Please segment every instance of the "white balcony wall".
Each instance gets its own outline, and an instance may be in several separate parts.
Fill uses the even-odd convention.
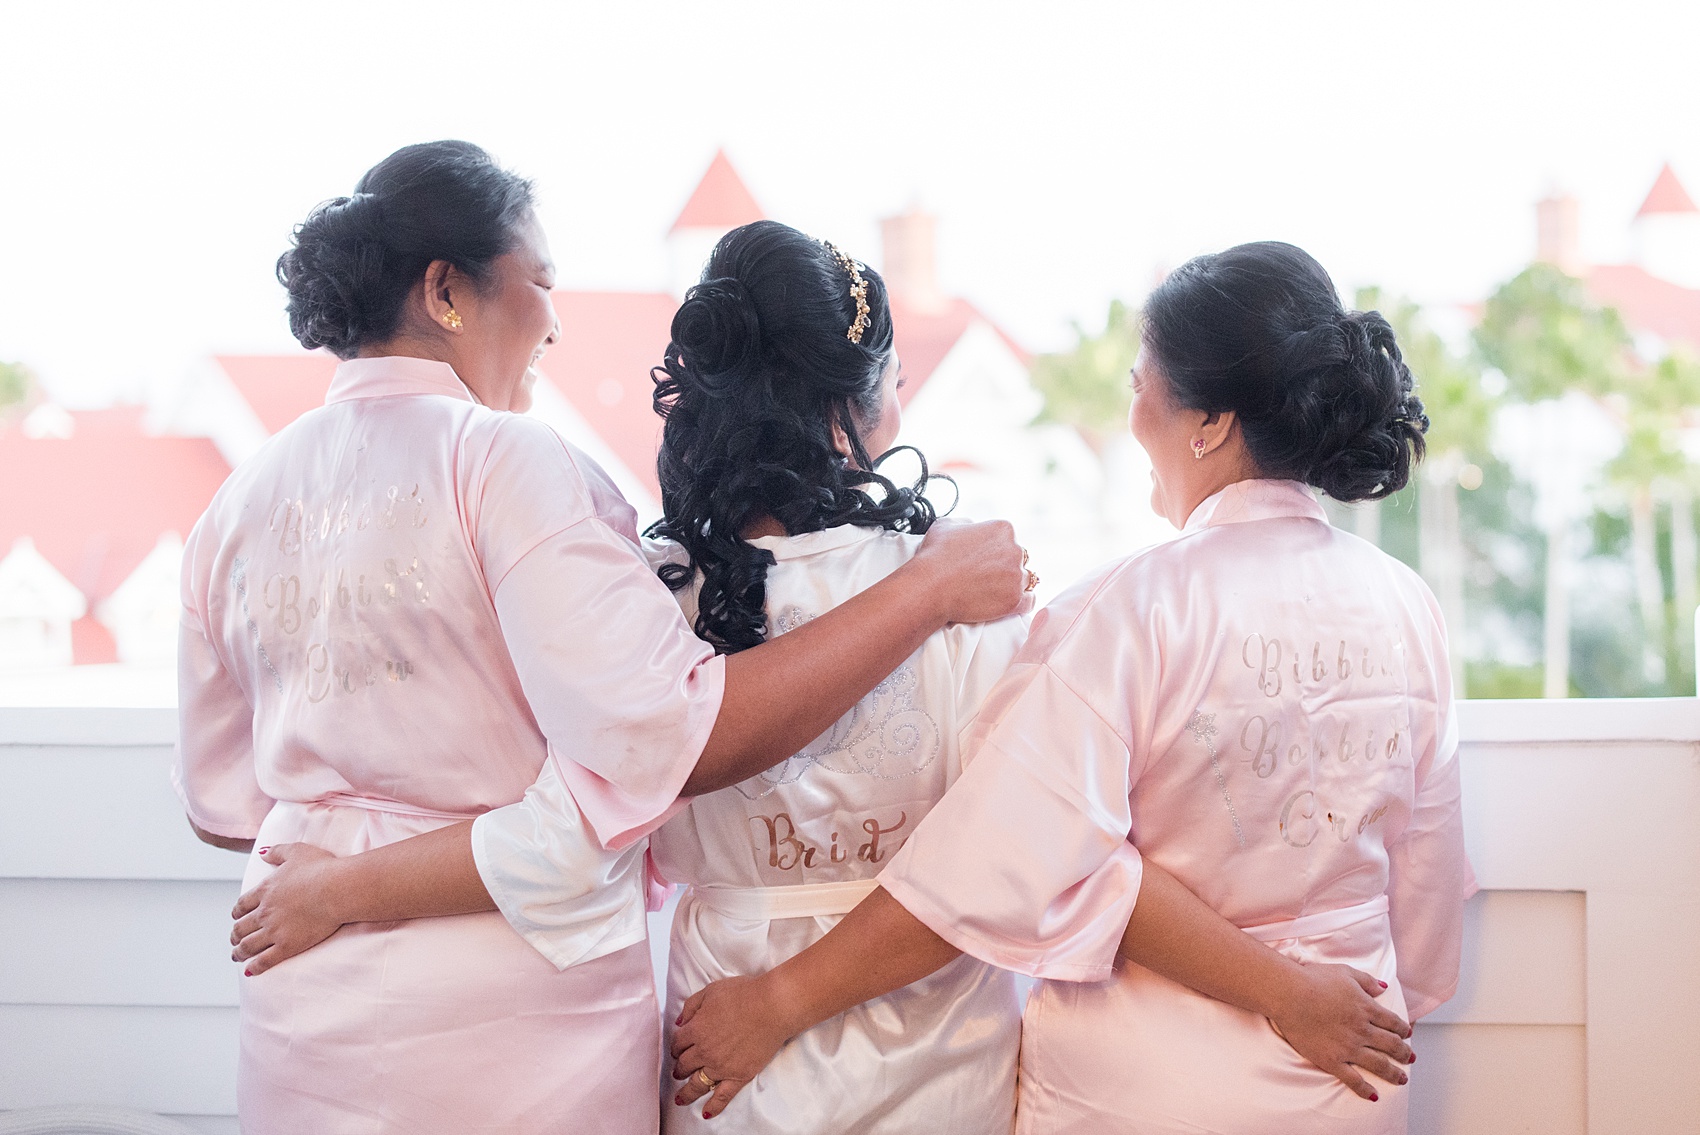
[[[1466,703],[1462,710],[1467,838],[1483,891],[1470,905],[1460,996],[1417,1028],[1411,1129],[1420,1135],[1700,1133],[1690,1085],[1700,1057],[1693,1021],[1700,1018],[1700,701]],[[0,1110],[67,1104],[109,1104],[168,1115],[203,1131],[233,1131],[237,969],[228,960],[228,910],[237,893],[242,857],[202,846],[189,834],[166,778],[175,726],[172,710],[0,710]]]

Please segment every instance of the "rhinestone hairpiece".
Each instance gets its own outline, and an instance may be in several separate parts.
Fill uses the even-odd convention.
[[[850,293],[856,302],[857,312],[855,318],[845,334],[852,343],[860,344],[862,336],[871,322],[869,305],[867,301],[867,284],[861,273],[862,266],[829,241],[822,240],[822,244],[851,277]]]

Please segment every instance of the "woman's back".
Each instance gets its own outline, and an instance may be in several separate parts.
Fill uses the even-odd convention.
[[[480,474],[493,460],[514,460],[515,436],[547,428],[475,405],[449,367],[423,360],[382,359],[344,363],[328,403],[291,426],[231,477],[191,539],[186,606],[206,619],[205,633],[253,708],[253,742],[258,788],[272,799],[309,803],[340,793],[455,814],[480,811],[516,800],[536,777],[544,751],[499,627],[479,543]],[[425,384],[405,394],[391,388],[400,373],[421,375]]]
[[[300,841],[345,856],[396,842],[518,800],[540,773],[549,736],[618,735],[622,716],[646,713],[640,689],[667,676],[672,658],[611,649],[600,633],[649,639],[651,624],[675,628],[677,646],[699,651],[641,558],[628,505],[545,425],[476,406],[451,367],[433,361],[390,357],[343,362],[324,408],[303,417],[234,474],[188,543],[178,788],[198,826],[267,845]],[[243,982],[239,1101],[245,1130],[349,1132],[558,1129],[560,1112],[587,1097],[579,1084],[531,1074],[537,1060],[600,1061],[609,1071],[597,1097],[633,1102],[586,1124],[584,1130],[641,1130],[655,1071],[655,1004],[644,936],[641,844],[616,854],[565,833],[586,857],[586,876],[604,883],[581,919],[520,936],[499,912],[347,926],[315,949]],[[563,577],[625,613],[616,628],[594,626]],[[257,855],[247,865],[249,888],[274,869]],[[677,762],[678,738],[650,755]],[[597,799],[573,789],[588,814]],[[572,760],[598,759],[582,744]]]
[[[1025,638],[1024,619],[955,627],[939,632],[827,733],[789,760],[737,786],[699,797],[651,838],[651,851],[663,877],[692,885],[675,916],[665,1022],[673,1021],[685,997],[714,979],[764,972],[820,939],[857,901],[961,771],[958,735]],[[964,957],[920,983],[855,1009],[804,1034],[715,1120],[706,1124],[693,1108],[663,1105],[663,1124],[670,1133],[724,1125],[747,1132],[974,1130],[1008,1129],[1019,1022],[1011,976]],[[795,537],[762,537],[751,542],[776,557],[767,575],[769,634],[782,634],[850,599],[909,560],[921,539],[881,529],[843,525]],[[678,556],[675,546],[657,543],[651,553],[659,560]],[[679,593],[688,615],[695,615],[691,591]]]
[[[961,769],[957,736],[1025,638],[1024,620],[1012,619],[989,625],[955,626],[931,637],[922,650],[880,684],[829,732],[784,763],[731,789],[698,797],[652,839],[652,851],[664,876],[672,881],[710,887],[770,887],[874,879]],[[795,537],[761,537],[751,542],[777,559],[767,575],[769,635],[782,634],[841,604],[892,572],[913,555],[921,538],[877,528],[844,525]],[[654,544],[658,559],[677,557],[675,545]],[[690,591],[679,593],[688,617],[696,615]]]
[[[1179,539],[1131,559],[1105,577],[1047,663],[1121,731],[1130,748],[1131,841],[1234,923],[1252,926],[1372,900],[1388,887],[1387,847],[1405,833],[1416,795],[1445,742],[1452,702],[1443,633],[1427,589],[1409,569],[1371,545],[1330,525],[1308,490],[1293,482],[1251,481],[1234,485],[1202,506]],[[1046,627],[1070,614],[1066,603],[1046,614]],[[1113,667],[1100,664],[1108,651],[1117,655]]]
[[[1452,994],[1458,967],[1457,917],[1470,877],[1462,853],[1450,684],[1441,627],[1426,588],[1409,570],[1365,542],[1332,528],[1308,488],[1293,481],[1238,481],[1202,504],[1179,539],[1117,563],[1075,586],[1036,617],[1031,638],[970,729],[961,792],[917,836],[881,882],[908,908],[935,911],[975,955],[1047,977],[1030,999],[1024,1043],[1020,1131],[1256,1131],[1301,1129],[1356,1134],[1403,1131],[1403,1101],[1369,1105],[1288,1048],[1264,1021],[1130,965],[1110,966],[1132,898],[1111,863],[1125,840],[1250,934],[1297,959],[1353,965],[1388,983],[1387,1007],[1417,1017]],[[980,855],[965,822],[1020,816],[998,855]]]

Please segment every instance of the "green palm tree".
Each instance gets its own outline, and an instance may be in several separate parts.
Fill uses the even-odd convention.
[[[1038,421],[1071,425],[1100,453],[1107,439],[1125,429],[1131,398],[1129,374],[1139,351],[1142,321],[1139,311],[1117,300],[1110,304],[1104,331],[1090,335],[1075,324],[1076,344],[1068,350],[1036,357],[1031,364],[1032,380],[1045,399]]]
[[[1662,499],[1671,504],[1673,588],[1679,624],[1693,619],[1695,603],[1695,548],[1692,486],[1694,471],[1678,436],[1682,421],[1700,402],[1700,363],[1687,353],[1673,352],[1653,365],[1628,376],[1608,401],[1621,415],[1624,426],[1624,447],[1607,469],[1608,478],[1625,492],[1630,506],[1632,560],[1644,637],[1644,668],[1647,679],[1665,684],[1668,656],[1676,654],[1683,670],[1691,667],[1690,644],[1684,647],[1672,638],[1657,550],[1657,508]]]
[[[1483,358],[1505,376],[1510,394],[1527,404],[1553,401],[1577,391],[1603,401],[1624,387],[1634,368],[1630,336],[1616,311],[1592,303],[1581,282],[1549,264],[1534,264],[1500,287],[1488,300],[1474,339]],[[1572,556],[1569,519],[1555,511],[1547,517],[1546,593],[1543,618],[1545,639],[1544,691],[1547,697],[1565,697],[1569,693],[1570,643],[1568,577]]]

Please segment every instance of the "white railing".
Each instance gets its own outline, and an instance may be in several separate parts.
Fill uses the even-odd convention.
[[[1428,1135],[1700,1132],[1691,1079],[1700,1068],[1700,700],[1685,698],[1641,701],[1477,702],[1462,706],[1467,840],[1483,891],[1471,904],[1460,996],[1418,1027],[1411,1131]],[[32,710],[0,710],[0,1111],[72,1103],[119,1105],[171,1116],[204,1131],[233,1131],[237,970],[228,960],[228,910],[237,892],[242,858],[200,845],[190,834],[166,779],[176,722],[170,710]]]

